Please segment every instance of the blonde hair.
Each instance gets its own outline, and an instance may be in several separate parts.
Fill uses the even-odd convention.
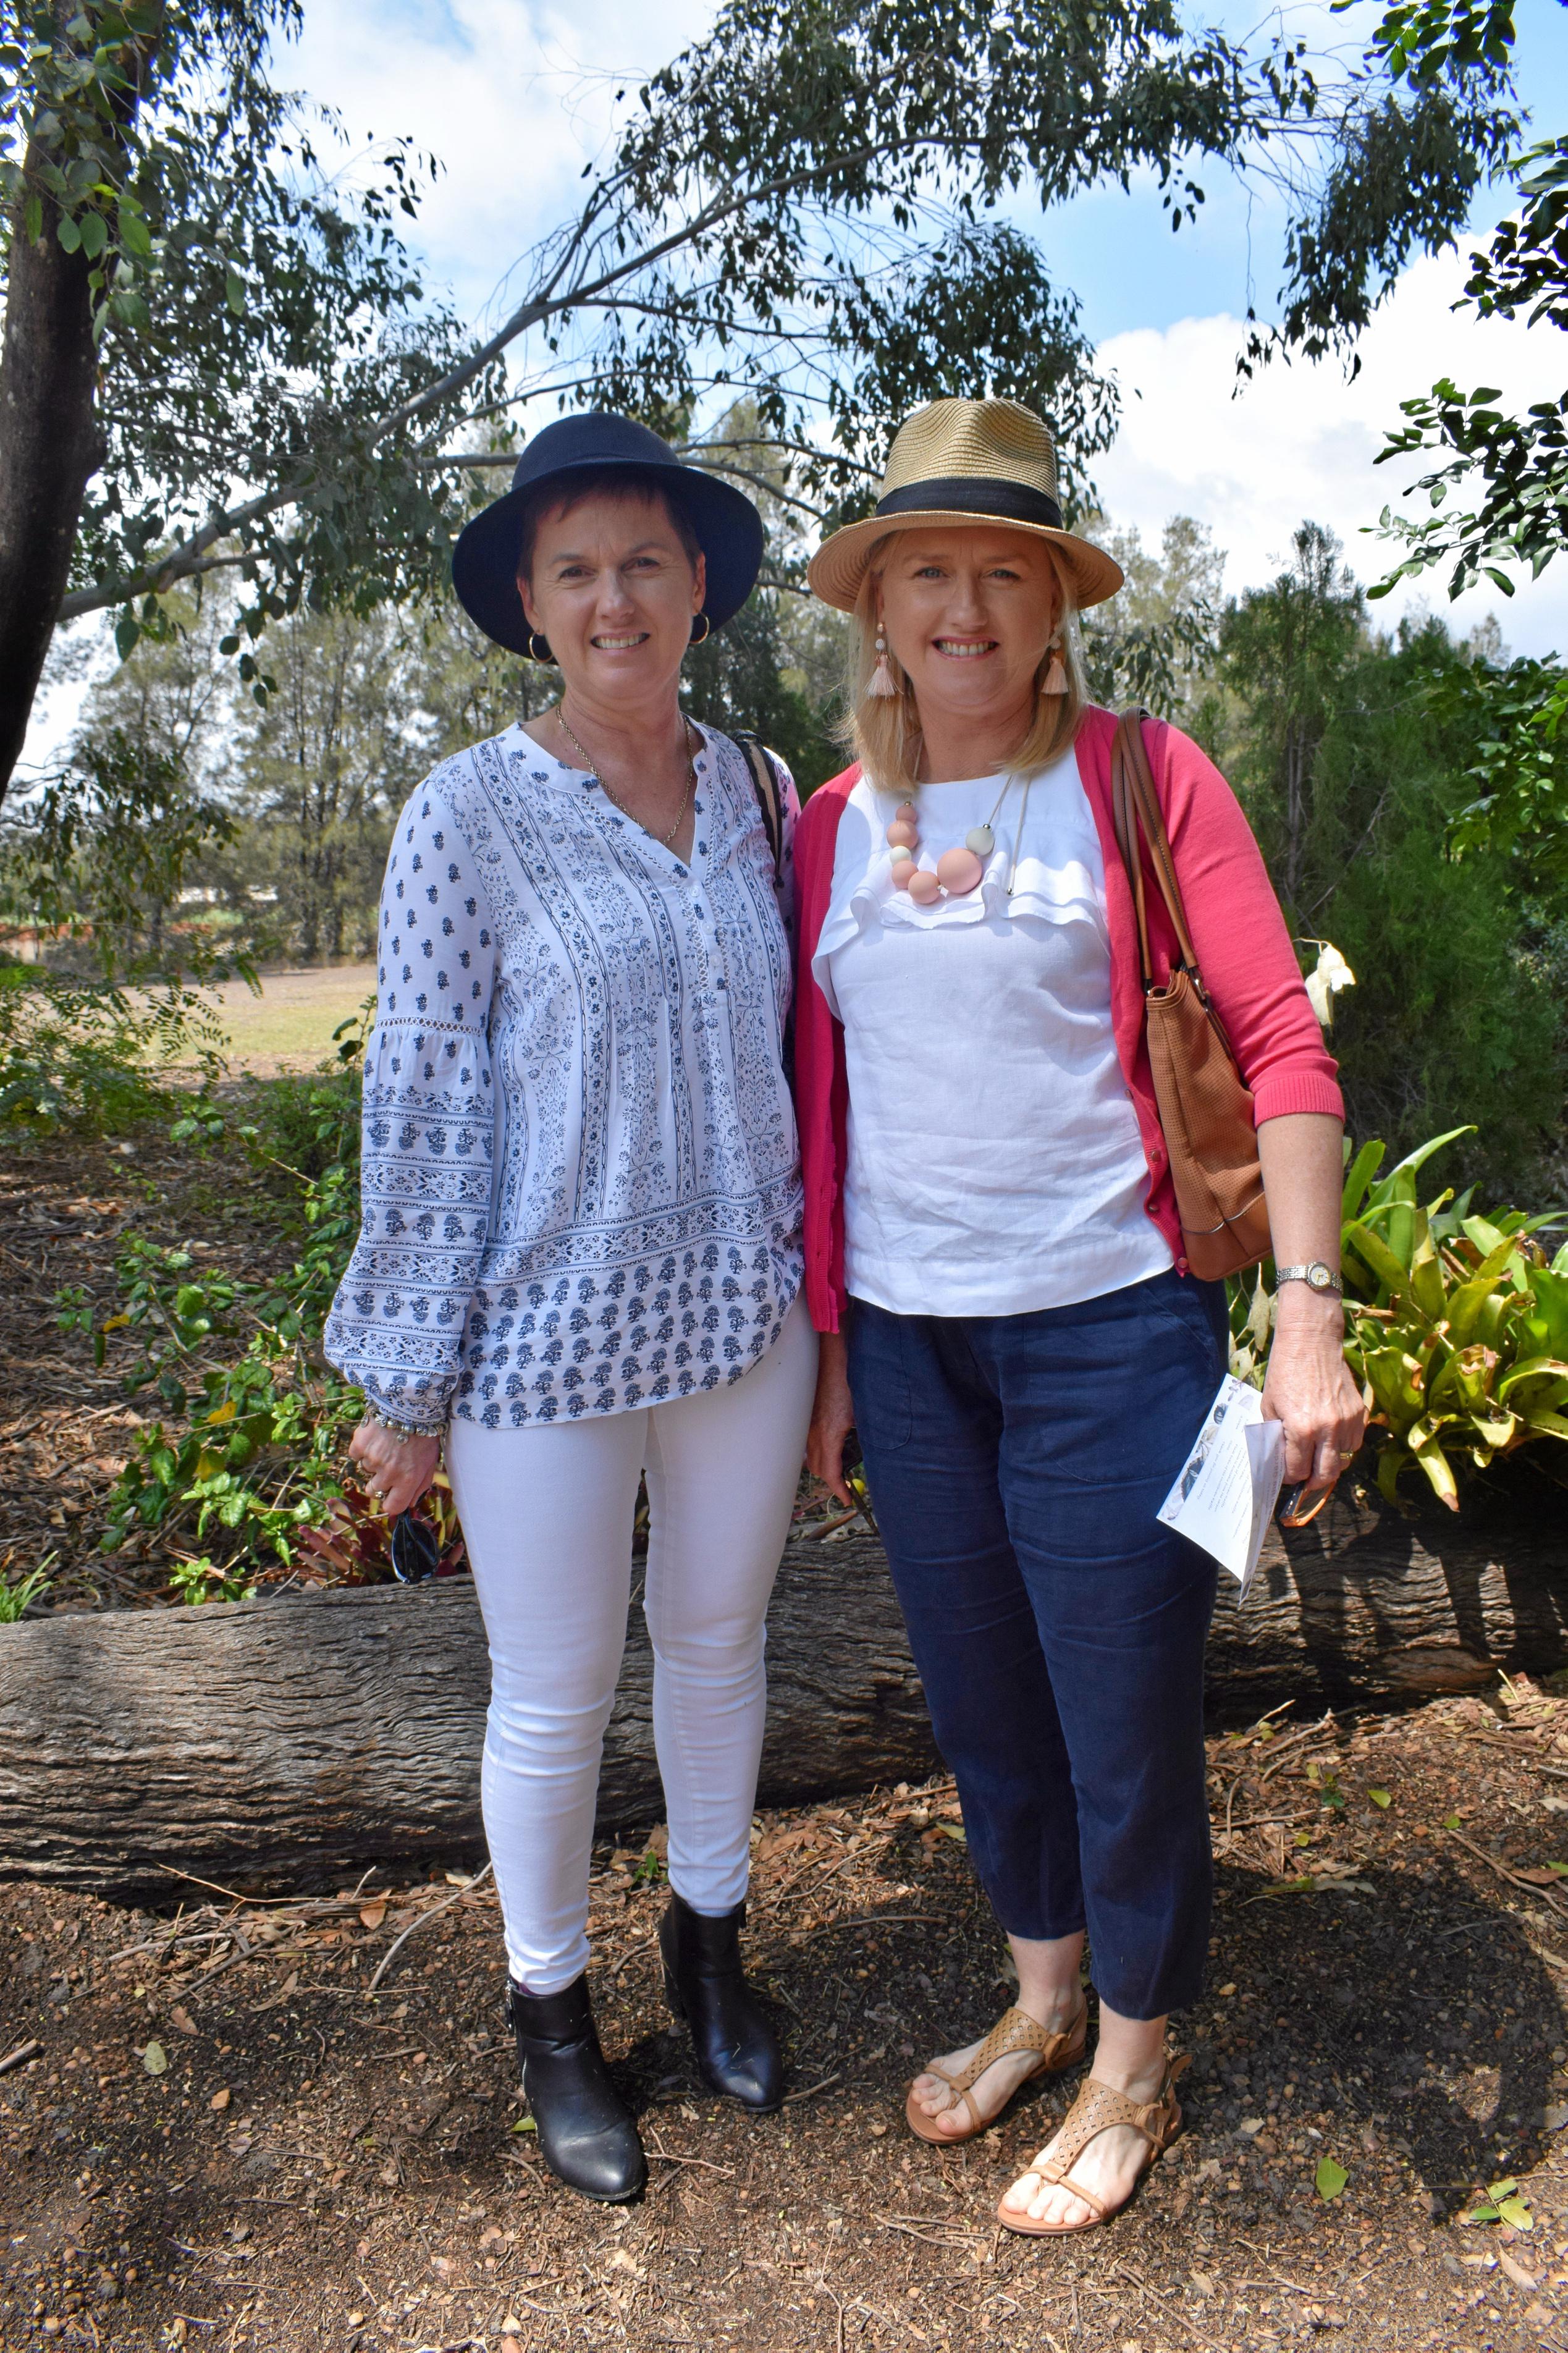
[[[910,678],[889,649],[887,662],[900,691],[893,697],[868,697],[867,690],[877,663],[877,588],[896,533],[889,533],[872,545],[851,618],[847,683],[847,714],[839,731],[841,739],[877,786],[902,795],[917,787],[921,734],[917,701]],[[1078,638],[1077,614],[1069,579],[1047,545],[1058,594],[1059,648],[1047,649],[1037,674],[1035,722],[1006,765],[1010,775],[1027,776],[1043,769],[1073,744],[1089,700]],[[1038,691],[1055,653],[1059,653],[1068,681],[1065,693],[1047,695]]]

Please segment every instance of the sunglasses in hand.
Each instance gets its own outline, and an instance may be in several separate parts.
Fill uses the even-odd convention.
[[[390,1539],[391,1561],[395,1578],[405,1584],[425,1581],[436,1576],[440,1562],[440,1546],[434,1530],[406,1509],[394,1520]]]
[[[1331,1486],[1308,1493],[1306,1482],[1297,1482],[1285,1487],[1281,1492],[1275,1515],[1279,1525],[1284,1528],[1300,1528],[1310,1524],[1323,1509],[1334,1490]]]

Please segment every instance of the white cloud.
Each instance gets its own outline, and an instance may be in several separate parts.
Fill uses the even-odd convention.
[[[1184,512],[1208,524],[1227,558],[1226,586],[1233,592],[1272,577],[1288,557],[1292,532],[1307,517],[1339,534],[1356,575],[1370,583],[1390,568],[1389,543],[1362,533],[1425,467],[1413,459],[1373,465],[1387,431],[1399,424],[1399,403],[1447,375],[1467,390],[1494,385],[1515,408],[1562,394],[1563,342],[1545,328],[1484,321],[1450,310],[1465,273],[1461,259],[1447,256],[1415,262],[1361,341],[1362,373],[1349,385],[1337,364],[1269,367],[1233,396],[1236,358],[1247,329],[1225,314],[1112,336],[1099,353],[1122,384],[1124,422],[1116,445],[1095,468],[1104,503],[1119,523],[1134,523],[1152,544],[1168,516]],[[1510,600],[1486,585],[1450,606],[1441,572],[1373,607],[1389,624],[1401,612],[1426,604],[1460,633],[1494,610],[1514,652],[1568,654],[1568,565],[1559,561],[1538,584],[1519,583]]]
[[[656,71],[707,25],[713,12],[707,0],[667,0],[656,13],[629,0],[574,0],[574,5],[531,5],[531,0],[426,0],[424,5],[368,8],[362,0],[310,0],[300,41],[279,53],[277,78],[334,110],[355,137],[406,135],[443,166],[414,224],[399,224],[429,261],[431,288],[450,287],[466,316],[477,315],[519,257],[573,206],[584,164],[601,154],[612,123],[616,91]]]

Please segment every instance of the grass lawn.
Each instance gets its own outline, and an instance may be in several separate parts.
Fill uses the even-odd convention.
[[[262,1076],[283,1070],[310,1068],[332,1052],[332,1033],[338,1024],[355,1014],[375,987],[375,965],[367,963],[328,968],[285,970],[262,976],[262,993],[258,997],[241,983],[227,983],[216,992],[222,1002],[232,1062]]]

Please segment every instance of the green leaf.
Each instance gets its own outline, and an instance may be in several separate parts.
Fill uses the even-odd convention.
[[[1331,2156],[1325,2153],[1320,2159],[1314,2177],[1314,2184],[1318,2194],[1326,2203],[1337,2199],[1346,2187],[1349,2177],[1347,2171]]]
[[[106,246],[108,236],[107,226],[100,213],[89,212],[83,216],[79,225],[82,249],[91,259],[97,259]]]
[[[1388,1790],[1379,1788],[1369,1788],[1367,1794],[1371,1800],[1382,1810],[1387,1810],[1391,1803],[1391,1795]]]
[[[519,2118],[509,2129],[512,2136],[522,2134],[537,2134],[537,2126],[534,2118],[530,2115]]]
[[[1504,2197],[1498,2201],[1498,2211],[1500,2219],[1519,2232],[1528,2232],[1533,2229],[1533,2215],[1521,2196],[1515,2194]]]
[[[66,253],[74,255],[80,248],[82,243],[81,232],[76,221],[68,216],[61,216],[57,226],[57,236],[59,245]]]
[[[115,643],[118,656],[121,663],[129,659],[142,635],[141,625],[133,610],[128,607],[121,612],[115,628]]]
[[[246,310],[246,289],[244,280],[232,265],[226,265],[225,278],[226,301],[229,309],[237,318],[243,316]]]
[[[1405,1448],[1394,1441],[1384,1446],[1378,1457],[1377,1483],[1380,1493],[1391,1504],[1397,1505],[1399,1501],[1397,1483],[1401,1472],[1410,1464],[1412,1458]]]
[[[1442,1446],[1435,1436],[1414,1449],[1415,1458],[1426,1475],[1436,1495],[1450,1510],[1458,1512],[1459,1506],[1457,1482],[1451,1466]]]
[[[1372,1231],[1364,1220],[1351,1220],[1343,1229],[1343,1245],[1352,1248],[1363,1260],[1377,1282],[1392,1297],[1408,1293],[1409,1279],[1407,1267],[1388,1247],[1382,1238]]]
[[[1489,1221],[1477,1214],[1463,1220],[1463,1229],[1475,1247],[1489,1258],[1498,1252],[1500,1246],[1511,1240]]]
[[[1402,1176],[1417,1173],[1426,1161],[1449,1144],[1477,1131],[1472,1124],[1459,1127],[1430,1139],[1404,1157],[1372,1191],[1369,1207],[1379,1207],[1395,1198],[1395,1187]]]
[[[109,308],[111,315],[126,326],[137,332],[144,332],[151,326],[151,317],[144,299],[133,285],[117,285],[110,296]]]
[[[144,218],[139,211],[122,204],[119,210],[117,223],[120,241],[123,249],[140,259],[150,258],[153,250],[153,240]]]
[[[142,2055],[143,2067],[148,2073],[154,2076],[161,2076],[166,2072],[168,2062],[164,2047],[154,2039],[147,2043]]]
[[[1373,1139],[1362,1146],[1349,1170],[1344,1182],[1342,1202],[1342,1218],[1345,1220],[1354,1218],[1361,1210],[1367,1189],[1385,1155],[1386,1146],[1381,1140]]]

